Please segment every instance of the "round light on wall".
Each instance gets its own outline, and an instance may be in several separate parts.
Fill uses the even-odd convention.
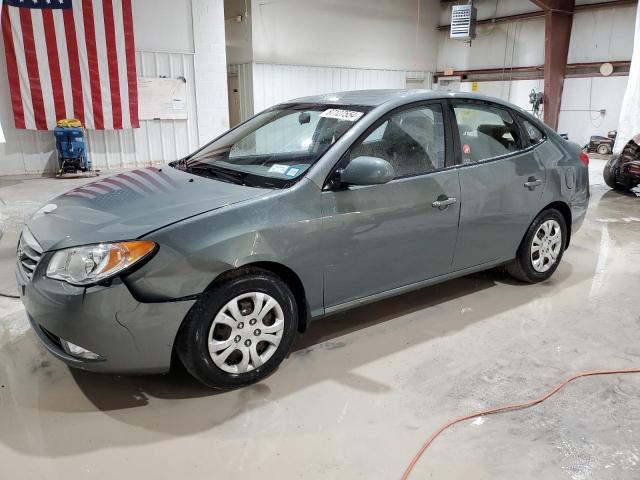
[[[604,63],[600,66],[600,72],[603,76],[607,77],[611,75],[613,73],[614,69],[613,65],[611,63],[608,62]]]

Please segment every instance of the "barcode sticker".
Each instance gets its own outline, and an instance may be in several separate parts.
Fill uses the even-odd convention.
[[[347,110],[339,109],[329,109],[321,113],[319,117],[328,118],[332,118],[340,120],[354,122],[364,115],[363,112]]]
[[[277,173],[280,174],[284,174],[287,170],[289,168],[287,165],[275,164],[273,165],[272,165],[268,171],[269,172]]]

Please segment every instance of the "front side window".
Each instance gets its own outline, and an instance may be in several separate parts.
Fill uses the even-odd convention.
[[[463,163],[472,163],[506,155],[520,150],[521,141],[519,128],[509,112],[500,108],[477,104],[456,104],[454,109],[460,137]]]
[[[363,139],[355,144],[350,151],[349,160],[363,156],[377,157],[386,160],[393,166],[396,178],[422,174],[445,167],[445,138],[442,109],[439,104],[435,104],[403,110],[391,115]]]
[[[228,182],[268,188],[281,188],[289,185],[320,159],[323,154],[363,116],[369,111],[370,107],[297,104],[276,107],[260,114],[219,138],[184,160],[175,162],[172,166],[197,174],[214,178]]]

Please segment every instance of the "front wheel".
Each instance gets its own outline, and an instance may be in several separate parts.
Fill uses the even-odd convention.
[[[597,147],[597,153],[601,155],[607,155],[611,153],[611,151],[608,145],[604,144],[602,144]]]
[[[529,283],[535,283],[546,280],[555,272],[562,258],[566,243],[567,227],[563,216],[558,210],[550,209],[542,212],[535,218],[526,233],[517,252],[516,258],[507,266],[507,271],[516,279]]]
[[[198,380],[209,387],[220,389],[231,389],[257,382],[272,373],[289,353],[296,335],[298,322],[298,311],[294,296],[288,286],[276,275],[262,269],[251,269],[221,282],[207,291],[193,308],[180,331],[176,344],[176,351],[185,368]]]

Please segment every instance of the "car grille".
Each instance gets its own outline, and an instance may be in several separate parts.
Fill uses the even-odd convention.
[[[29,230],[25,227],[22,232],[18,246],[17,254],[19,265],[24,275],[30,280],[31,280],[36,267],[42,255],[42,248],[38,243]]]

